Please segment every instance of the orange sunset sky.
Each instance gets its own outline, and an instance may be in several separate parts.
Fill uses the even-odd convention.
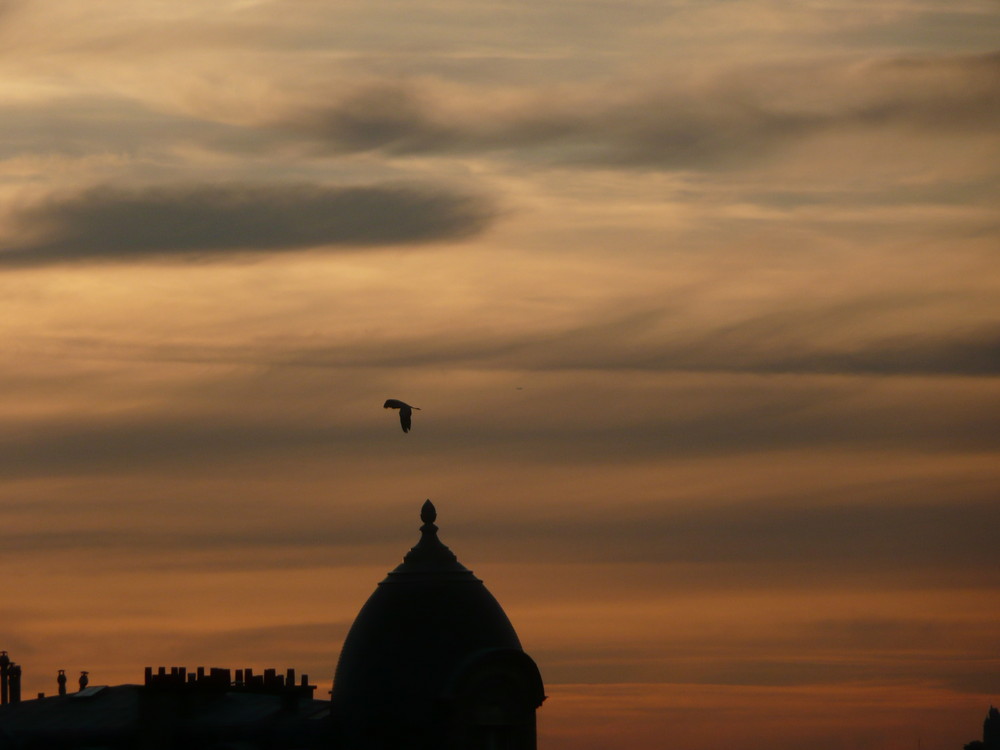
[[[989,705],[1000,703],[1000,13],[995,0],[0,0],[0,575],[4,583],[0,643],[24,669],[24,694],[54,693],[56,669],[90,670],[91,685],[141,682],[143,666],[296,667],[327,695],[344,633],[371,591],[417,539],[422,501],[435,502],[442,539],[500,600],[542,673],[549,697],[539,712],[539,750],[955,750],[978,736]],[[405,436],[386,397],[421,406]]]

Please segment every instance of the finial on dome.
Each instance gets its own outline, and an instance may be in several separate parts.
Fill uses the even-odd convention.
[[[437,536],[438,528],[434,522],[438,515],[431,500],[426,500],[422,506],[420,516],[423,523],[420,529],[421,537],[415,546],[404,556],[402,564],[392,571],[383,583],[397,582],[414,575],[435,577],[441,575],[456,577],[463,580],[476,580],[472,573],[458,562],[455,555]]]

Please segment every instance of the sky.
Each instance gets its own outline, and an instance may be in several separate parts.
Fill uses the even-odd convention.
[[[342,639],[366,597],[418,539],[420,505],[435,502],[442,539],[499,599],[544,677],[548,698],[537,715],[542,750],[876,750],[949,750],[980,736],[982,718],[1000,696],[1000,8],[993,0],[273,0],[0,0],[0,574],[5,588],[0,643],[24,669],[24,693],[55,692],[56,669],[89,670],[92,685],[140,681],[144,666],[296,667],[327,697]],[[405,436],[385,398],[421,406]]]

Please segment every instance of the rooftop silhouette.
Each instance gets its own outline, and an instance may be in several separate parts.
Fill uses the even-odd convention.
[[[79,691],[67,694],[65,669],[57,676],[58,695],[21,701],[20,667],[0,652],[0,686],[5,705],[0,706],[0,748],[41,748],[63,750],[102,747],[112,750],[239,747],[248,749],[323,750],[475,750],[502,747],[506,750],[536,750],[535,713],[546,697],[537,665],[524,651],[506,613],[482,583],[438,537],[436,509],[428,499],[421,509],[420,539],[378,585],[357,616],[344,642],[329,701],[315,700],[306,675],[297,683],[294,670],[254,673],[253,669],[146,668],[143,685],[88,685],[86,671],[80,672]]]

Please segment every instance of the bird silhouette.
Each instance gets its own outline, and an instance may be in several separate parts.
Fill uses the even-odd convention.
[[[400,421],[403,432],[407,433],[411,428],[412,409],[420,410],[420,408],[411,406],[397,399],[389,399],[384,402],[383,408],[387,409],[391,408],[400,410]]]

